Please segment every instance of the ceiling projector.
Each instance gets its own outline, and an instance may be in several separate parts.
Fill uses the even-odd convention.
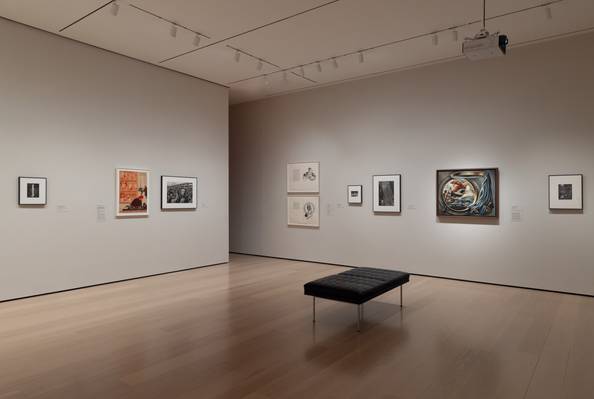
[[[470,60],[474,61],[503,56],[506,54],[508,43],[508,36],[499,34],[500,33],[490,34],[486,29],[481,29],[481,31],[472,38],[466,38],[463,44],[462,49],[463,54]]]

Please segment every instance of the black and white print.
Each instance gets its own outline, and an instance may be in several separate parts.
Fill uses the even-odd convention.
[[[362,185],[349,185],[347,188],[347,201],[349,205],[358,205],[362,204],[362,194],[363,192]]]
[[[401,213],[401,175],[397,174],[393,175],[383,175],[373,176],[373,212]]]
[[[38,177],[19,177],[18,181],[19,193],[19,205],[47,205],[47,179]]]
[[[307,197],[309,196],[289,196],[287,204],[288,225],[291,226],[319,227],[319,197],[315,196]]]
[[[558,187],[558,199],[561,200],[572,200],[573,198],[573,194],[572,196],[573,190],[573,185],[571,184],[559,184]]]
[[[161,209],[197,209],[197,178],[193,177],[162,176],[162,200]]]
[[[579,174],[575,174],[571,175],[553,175],[549,176],[549,210],[583,210],[583,175]]]
[[[287,193],[319,193],[319,181],[320,177],[319,164],[318,162],[305,162],[301,163],[291,163],[287,164]]]

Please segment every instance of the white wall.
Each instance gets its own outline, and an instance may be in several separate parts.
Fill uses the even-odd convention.
[[[393,268],[416,273],[589,294],[594,294],[594,85],[594,35],[590,34],[511,50],[507,58],[475,63],[464,60],[234,106],[231,110],[231,251],[351,265]],[[500,167],[500,219],[498,224],[446,223],[435,219],[435,172],[437,168]],[[286,227],[286,162],[321,161],[321,226],[319,230]],[[585,174],[585,209],[583,213],[551,213],[548,209],[548,174],[579,173]],[[401,216],[378,216],[371,212],[371,186],[372,174],[402,173],[403,177],[403,211]],[[364,184],[364,206],[351,208],[346,205],[346,185]],[[515,204],[524,210],[522,222],[511,222],[511,209]]]
[[[228,261],[228,94],[225,88],[136,61],[0,19],[0,187],[0,300],[37,294]],[[115,219],[115,170],[118,166],[151,169],[151,215],[147,219]],[[199,177],[199,210],[187,212],[160,212],[160,178],[162,174]],[[49,179],[49,205],[44,208],[20,208],[17,204],[17,176],[43,176]],[[97,204],[106,206],[106,222],[97,222]]]

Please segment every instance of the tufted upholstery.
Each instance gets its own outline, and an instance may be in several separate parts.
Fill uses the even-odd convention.
[[[357,304],[361,304],[368,301],[373,298],[391,290],[408,282],[410,275],[407,273],[389,270],[372,268],[360,267],[313,281],[304,285],[304,291],[305,295]]]

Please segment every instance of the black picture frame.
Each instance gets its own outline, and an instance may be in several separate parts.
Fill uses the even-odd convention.
[[[499,168],[495,167],[486,168],[471,168],[449,169],[440,169],[436,171],[436,178],[435,182],[436,192],[436,216],[440,218],[469,218],[482,219],[480,218],[489,219],[498,219],[500,214],[500,201],[499,199],[500,195],[499,191],[500,187],[499,182]],[[440,173],[475,172],[484,172],[486,171],[493,171],[494,177],[495,191],[494,195],[495,207],[493,215],[453,215],[440,213]]]
[[[401,215],[402,211],[402,175],[396,173],[392,174],[372,175],[372,212],[375,214],[390,214]],[[375,178],[388,177],[396,177],[397,176],[399,181],[398,200],[398,211],[382,210],[375,210]]]
[[[17,201],[19,206],[46,206],[48,202],[48,191],[47,187],[48,183],[48,179],[45,177],[39,177],[19,176],[17,180]],[[44,181],[44,199],[45,199],[43,203],[32,204],[28,203],[24,203],[21,201],[22,195],[21,188],[21,184],[23,179],[42,180]]]
[[[548,204],[549,210],[554,211],[584,211],[584,174],[573,173],[575,174],[560,174],[548,175],[548,179],[549,187],[548,191],[549,193]],[[581,202],[579,208],[575,207],[566,208],[562,207],[551,207],[551,179],[555,177],[580,177],[580,194]]]
[[[191,176],[183,176],[161,175],[160,193],[161,191],[160,207],[162,211],[172,211],[196,210],[198,207],[198,178]],[[193,200],[194,202],[191,207],[168,207],[164,206],[165,202],[164,193],[164,183],[167,178],[182,179],[193,180],[194,188],[195,192],[193,195]]]
[[[348,185],[347,188],[347,204],[350,205],[362,205],[363,203],[363,185]],[[350,199],[351,198],[350,195],[351,187],[358,187],[360,192],[360,202],[351,202]]]

